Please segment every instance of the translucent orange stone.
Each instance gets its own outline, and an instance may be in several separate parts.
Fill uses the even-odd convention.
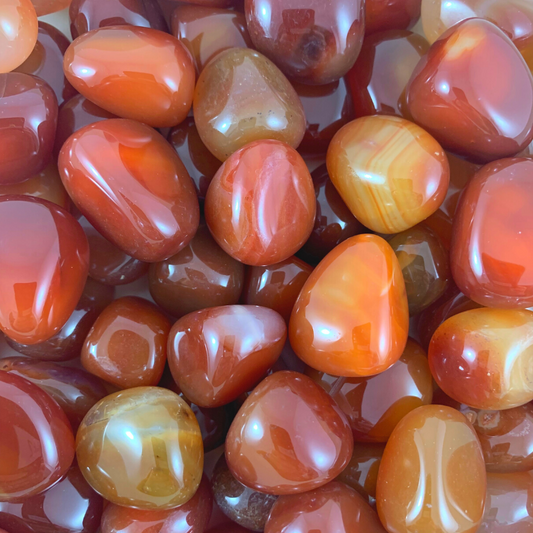
[[[69,6],[72,0],[31,0],[34,6],[38,16],[42,16],[57,12],[66,8]]]
[[[411,28],[419,19],[421,10],[421,0],[366,0],[365,5],[366,10],[365,31],[366,35],[377,32],[383,32],[387,30],[401,29],[402,30]]]
[[[367,376],[383,372],[399,359],[406,345],[408,332],[408,306],[404,282],[397,258],[387,242],[378,236],[365,234],[350,238],[339,245],[323,259],[311,274],[301,291],[292,313],[289,326],[290,342],[296,354],[311,367],[332,375],[350,377]]]
[[[66,51],[64,59],[65,75],[75,89],[100,107],[121,117],[137,120],[154,127],[171,127],[181,122],[187,115],[192,104],[195,76],[192,60],[186,48],[174,37],[158,30],[132,26],[117,26],[96,29],[77,38]]]
[[[475,533],[483,516],[486,486],[485,466],[479,441],[474,430],[463,414],[449,407],[432,405],[419,408],[406,415],[396,427],[387,443],[380,465],[377,483],[377,507],[380,519],[387,531],[397,533],[410,533],[422,531],[445,533]]]
[[[444,151],[435,139],[418,126],[404,119],[390,116],[371,116],[358,119],[343,127],[334,137],[329,147],[327,157],[327,167],[332,181],[350,210],[363,225],[379,233],[397,233],[414,226],[436,211],[445,198],[449,180],[449,165]]]

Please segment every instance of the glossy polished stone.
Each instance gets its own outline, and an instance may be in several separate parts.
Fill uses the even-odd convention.
[[[409,339],[402,355],[398,361],[387,370],[377,375],[365,378],[347,378],[333,376],[308,368],[305,373],[331,395],[346,416],[350,424],[355,441],[378,442],[386,442],[394,428],[405,415],[419,406],[431,404],[433,393],[433,383],[425,351],[414,341]]]
[[[75,89],[100,107],[121,117],[136,120],[154,127],[172,127],[184,120],[192,104],[195,78],[194,67],[190,56],[185,47],[174,37],[157,30],[132,26],[116,26],[97,29],[78,37],[66,51],[64,59],[65,75]]]
[[[0,439],[0,501],[16,501],[41,493],[59,481],[66,473],[70,467],[74,458],[74,437],[68,420],[60,407],[48,394],[32,383],[21,377],[7,372],[0,372]]]
[[[31,1],[35,8],[36,12],[39,17],[53,13],[67,8],[72,0],[31,0]]]
[[[116,300],[103,310],[96,320],[85,341],[81,354],[81,362],[86,370],[121,388],[126,388],[157,385],[162,376],[166,359],[168,334],[170,330],[170,322],[150,301],[135,297],[124,297]]]
[[[312,368],[337,376],[356,377],[378,374],[393,365],[400,357],[406,345],[408,332],[408,306],[404,283],[398,261],[388,243],[378,236],[365,234],[352,237],[339,245],[323,259],[311,274],[301,291],[292,313],[289,326],[290,342],[296,354]]]
[[[166,510],[146,510],[136,509],[110,504],[106,508],[102,517],[101,533],[195,533],[203,533],[208,525],[212,510],[213,500],[207,479],[204,476],[194,496],[186,503],[174,509]]]
[[[443,406],[424,406],[406,415],[395,428],[386,446],[380,465],[377,483],[377,507],[380,519],[387,531],[406,533],[417,531],[430,531],[446,533],[475,533],[483,517],[486,486],[486,474],[481,448],[475,432],[465,417],[454,409]]]
[[[235,48],[220,53],[202,72],[197,83],[194,99],[194,118],[200,137],[209,150],[223,162],[233,153],[247,144],[262,139],[274,139],[285,142],[294,148],[298,147],[303,138],[306,127],[305,113],[295,90],[274,63],[258,52],[244,48]]]
[[[247,487],[238,481],[232,474],[227,465],[224,454],[218,461],[213,472],[212,479],[212,488],[215,501],[222,512],[233,521],[250,530],[260,532],[264,531],[266,522],[273,505],[277,499],[276,496],[255,491]]]
[[[199,206],[194,187],[185,168],[174,151],[160,134],[147,126],[130,120],[113,119],[87,126],[77,132],[64,144],[59,157],[59,167],[64,185],[76,205],[93,226],[105,237],[128,254],[142,261],[155,262],[168,258],[186,246],[193,236],[199,223]]]
[[[100,380],[81,369],[63,366],[51,362],[37,361],[27,358],[18,357],[0,359],[0,371],[20,376],[33,383],[46,392],[55,400],[65,413],[74,431],[77,430],[83,418],[90,408],[107,394],[107,390]]]
[[[398,29],[403,30],[411,28],[419,19],[421,11],[421,0],[366,0],[365,5],[365,35],[367,36],[372,33]]]
[[[276,311],[288,322],[293,308],[300,291],[313,269],[309,264],[293,256],[279,263],[265,267],[257,266],[248,268],[242,298],[242,303],[267,307]]]
[[[405,100],[405,89],[413,71],[421,58],[429,48],[428,42],[420,35],[404,30],[392,30],[385,32],[381,32],[367,37],[356,62],[346,77],[354,104],[355,112],[358,117],[377,114],[402,116],[410,119]],[[367,2],[367,6],[373,4]]]
[[[462,196],[454,222],[454,231],[450,257],[453,276],[457,285],[466,296],[482,305],[503,308],[524,308],[533,306],[533,226],[533,183],[530,176],[533,171],[533,161],[525,158],[510,158],[485,165],[469,183]]]
[[[469,19],[458,24],[446,32],[432,46],[416,67],[406,90],[408,108],[415,122],[432,134],[446,149],[479,162],[487,162],[514,155],[526,147],[533,138],[533,78],[526,63],[507,35],[490,22],[479,19]]]
[[[343,127],[334,137],[328,149],[327,166],[331,180],[350,210],[363,225],[376,232],[385,234],[396,233],[409,229],[435,212],[444,200],[449,182],[449,166],[445,153],[435,139],[415,124],[399,117],[385,116],[372,116],[358,119]]]
[[[303,106],[307,123],[304,136],[298,148],[300,153],[316,155],[320,153],[325,154],[328,146],[335,133],[343,126],[355,118],[351,96],[344,78],[326,85],[307,85],[294,82],[294,86]]]
[[[207,63],[222,51],[232,48],[251,48],[252,44],[247,30],[244,14],[234,10],[203,6],[183,4],[177,4],[172,15],[172,33],[186,46],[193,58],[197,73],[201,73]]]
[[[423,223],[394,236],[389,242],[398,259],[405,283],[409,307],[409,312],[411,316],[418,314],[443,295],[451,279],[449,264],[448,253],[434,233]]]
[[[346,467],[336,479],[355,489],[368,502],[374,507],[376,503],[376,487],[379,468],[385,445],[383,444],[355,442],[352,457]]]
[[[74,218],[59,206],[43,200],[26,196],[0,197],[0,224],[2,228],[0,254],[0,329],[8,336],[19,343],[34,344],[47,340],[60,330],[74,310],[82,293],[88,270],[88,245],[82,229]]]
[[[275,264],[290,257],[305,243],[313,228],[316,204],[312,179],[302,158],[293,148],[279,141],[271,140],[261,140],[249,144],[232,155],[221,167],[210,184],[205,202],[205,214],[207,225],[218,244],[232,257],[246,264],[255,266]]]
[[[306,492],[323,485],[337,476],[347,464],[352,454],[353,442],[348,422],[332,398],[308,377],[293,371],[280,371],[268,376],[256,387],[241,407],[230,428],[226,441],[226,460],[233,475],[242,483],[255,490],[270,494],[292,494]]]
[[[334,0],[327,3],[315,0],[245,0],[245,11],[248,30],[255,47],[275,62],[290,78],[303,83],[322,85],[339,79],[351,68],[360,51],[364,35],[364,0]]]
[[[280,356],[286,339],[286,327],[281,315],[265,307],[232,305],[205,309],[186,315],[175,323],[170,333],[168,344],[169,349],[168,360],[173,377],[185,396],[200,407],[218,407],[229,403],[255,385]]]
[[[7,528],[8,532],[27,533],[95,533],[99,526],[103,508],[103,500],[86,482],[77,466],[72,466],[64,478],[44,493],[27,498],[22,503],[0,502],[0,526]]]
[[[21,65],[29,56],[34,48],[38,34],[38,20],[33,6],[31,0],[3,0],[0,12],[0,48],[2,52],[0,59],[0,73],[6,73],[11,71]]]
[[[114,289],[87,278],[82,294],[74,310],[61,329],[54,335],[47,340],[36,344],[21,344],[8,338],[6,340],[11,347],[21,353],[34,359],[48,361],[66,361],[79,357],[85,339],[95,320],[106,306],[110,304],[114,296]]]
[[[224,305],[237,304],[241,295],[244,279],[244,266],[223,251],[214,240],[206,226],[202,224],[189,244],[175,255],[164,261],[150,265],[149,280],[150,293],[158,305],[173,316],[179,318],[189,313],[202,309]]]
[[[77,434],[76,450],[78,463],[84,476],[91,486],[106,499],[118,505],[142,509],[165,510],[184,504],[193,497],[201,481],[203,462],[203,448],[200,430],[194,415],[186,402],[173,392],[157,387],[139,387],[111,394],[94,406],[85,418]]]
[[[69,9],[69,13],[71,34],[74,39],[85,33],[105,26],[128,25],[150,28],[166,32],[168,28],[160,7],[156,0],[107,0],[103,2],[96,0],[73,0]]]
[[[44,169],[51,159],[56,129],[58,109],[55,94],[48,84],[36,77],[24,73],[12,72],[7,74],[0,74],[0,185],[15,183],[27,180]]]
[[[533,400],[533,366],[531,362],[532,347],[529,340],[533,332],[533,311],[507,310],[482,308],[470,310],[453,316],[440,325],[432,338],[428,353],[431,371],[435,380],[441,389],[452,398],[467,405],[480,409],[507,409],[524,404]]]

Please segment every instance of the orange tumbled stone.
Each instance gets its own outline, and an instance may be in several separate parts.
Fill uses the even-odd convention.
[[[291,346],[300,358],[314,369],[338,376],[352,377],[373,375],[384,371],[399,359],[406,345],[409,325],[408,306],[404,282],[398,261],[392,249],[386,241],[375,235],[364,234],[350,238],[339,245],[323,259],[311,274],[301,291],[292,313],[289,328]]]
[[[192,103],[195,79],[194,66],[190,55],[184,45],[174,37],[158,30],[133,26],[115,26],[96,29],[77,38],[66,51],[64,58],[64,68],[67,80],[83,95],[102,108],[121,117],[137,120],[154,127],[171,127],[180,123],[187,115]]]
[[[418,126],[404,119],[390,116],[371,116],[358,119],[346,125],[335,135],[328,149],[327,166],[331,179],[346,204],[361,223],[376,232],[386,234],[397,233],[412,227],[434,213],[444,200],[449,182],[449,165],[444,151],[434,138]]]

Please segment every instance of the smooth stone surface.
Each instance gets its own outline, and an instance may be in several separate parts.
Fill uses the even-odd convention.
[[[367,36],[376,32],[382,32],[388,30],[401,29],[399,30],[410,29],[418,20],[421,13],[421,0],[365,0],[365,35]]]

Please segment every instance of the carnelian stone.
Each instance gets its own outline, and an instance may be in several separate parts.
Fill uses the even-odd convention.
[[[333,375],[350,377],[367,376],[382,372],[394,364],[400,357],[406,345],[408,333],[408,306],[404,283],[398,261],[388,243],[378,236],[365,234],[350,238],[339,245],[323,259],[311,274],[301,291],[292,313],[289,326],[290,341],[295,353],[306,363],[313,368]]]
[[[170,330],[170,322],[152,303],[138,297],[124,297],[116,300],[102,311],[87,336],[81,354],[81,362],[86,370],[110,383],[122,388],[157,385],[162,376],[166,359],[168,334]]]
[[[255,385],[276,361],[280,355],[286,339],[286,326],[281,316],[270,309],[257,306],[242,306],[234,305],[205,309],[186,315],[173,325],[169,338],[169,363],[174,379],[186,397],[201,407],[215,407],[227,404]]]
[[[352,454],[353,442],[349,424],[334,400],[308,377],[293,371],[280,371],[268,376],[254,390],[241,407],[231,426],[227,437],[225,450],[227,463],[234,476],[245,485],[261,492],[280,495],[306,492],[326,484],[339,474],[347,464]]]
[[[415,25],[419,18],[421,13],[421,0],[366,0],[365,5],[365,34],[368,35],[372,33],[398,29],[403,30],[408,29]]]
[[[31,0],[32,3],[38,16],[42,16],[50,14],[64,9],[68,7],[72,0]]]
[[[245,11],[248,29],[255,47],[278,65],[290,78],[300,82],[321,85],[337,80],[349,70],[357,58],[361,47],[364,35],[364,0],[335,0],[328,2],[316,2],[312,0],[245,0]]]
[[[49,85],[37,77],[22,73],[13,72],[6,74],[0,74],[0,107],[2,111],[0,119],[0,185],[22,182],[30,178],[44,169],[50,160],[54,143],[57,121],[58,110],[56,97]]]
[[[2,230],[0,252],[0,329],[13,340],[25,344],[35,344],[46,340],[59,331],[74,310],[82,293],[87,275],[89,254],[87,240],[79,224],[69,213],[51,202],[26,196],[0,196],[0,226]]]
[[[51,397],[37,386],[21,377],[7,372],[0,372],[0,439],[0,501],[16,501],[41,493],[59,481],[68,471],[74,458],[74,438],[70,424],[63,411]]]
[[[279,69],[269,59],[255,51],[245,48],[233,48],[218,54],[201,73],[196,87],[194,99],[194,118],[200,137],[212,154],[222,161],[247,144],[262,139],[276,139],[297,148],[303,138],[306,128],[305,112],[295,90]]]
[[[0,73],[6,73],[11,71],[19,66],[26,60],[33,50],[37,41],[38,31],[38,22],[36,13],[31,0],[3,0],[0,12],[0,49],[2,52],[0,58]]]
[[[67,78],[78,91],[97,105],[121,117],[137,120],[154,127],[172,127],[186,118],[192,103],[195,75],[192,60],[186,48],[174,37],[158,30],[133,26],[114,26],[93,30],[77,38],[67,49],[64,59],[64,70]]]
[[[280,496],[274,505],[265,526],[265,533],[329,533],[333,531],[340,533],[355,533],[359,532],[372,533],[386,533],[375,512],[354,489],[337,481],[332,481],[326,485],[305,493]]]
[[[479,441],[474,430],[463,414],[449,407],[432,405],[418,408],[405,416],[396,427],[387,443],[380,465],[377,483],[377,509],[382,523],[387,531],[398,533],[411,533],[417,531],[430,531],[442,533],[475,533],[483,517],[486,486],[485,466]]]
[[[449,182],[449,165],[444,151],[435,139],[420,127],[402,118],[389,116],[371,116],[357,119],[342,128],[334,137],[328,149],[327,166],[332,181],[347,205],[358,220],[365,226],[376,232],[385,234],[396,233],[409,229],[435,212],[444,200]]]
[[[481,305],[502,308],[523,308],[533,306],[533,182],[531,178],[533,170],[533,161],[525,158],[510,158],[491,163],[483,167],[468,184],[462,196],[454,222],[454,231],[450,257],[454,281],[465,295]]]
[[[492,23],[481,19],[469,19],[458,24],[443,34],[432,46],[416,67],[406,90],[408,107],[414,121],[435,137],[446,149],[480,162],[486,162],[514,155],[524,149],[533,140],[533,78],[524,60],[507,35]]]
[[[507,310],[482,308],[467,311],[451,317],[441,324],[433,336],[428,351],[430,367],[434,378],[441,389],[452,398],[474,408],[495,410],[512,408],[533,401],[533,391],[530,383],[533,379],[533,366],[531,362],[533,348],[529,342],[530,337],[533,333],[533,311]]]
[[[229,255],[248,265],[270,265],[285,260],[299,250],[311,233],[314,223],[316,204],[312,180],[304,161],[296,151],[285,143],[273,140],[261,140],[249,144],[232,155],[221,167],[210,184],[205,201],[205,215],[207,224],[216,241]]]
[[[199,222],[199,210],[197,197],[191,179],[179,158],[161,135],[147,126],[130,120],[111,119],[86,126],[71,136],[63,146],[59,158],[59,167],[64,185],[76,205],[94,227],[105,237],[128,254],[142,261],[154,262],[165,259],[181,250],[193,237]]]

